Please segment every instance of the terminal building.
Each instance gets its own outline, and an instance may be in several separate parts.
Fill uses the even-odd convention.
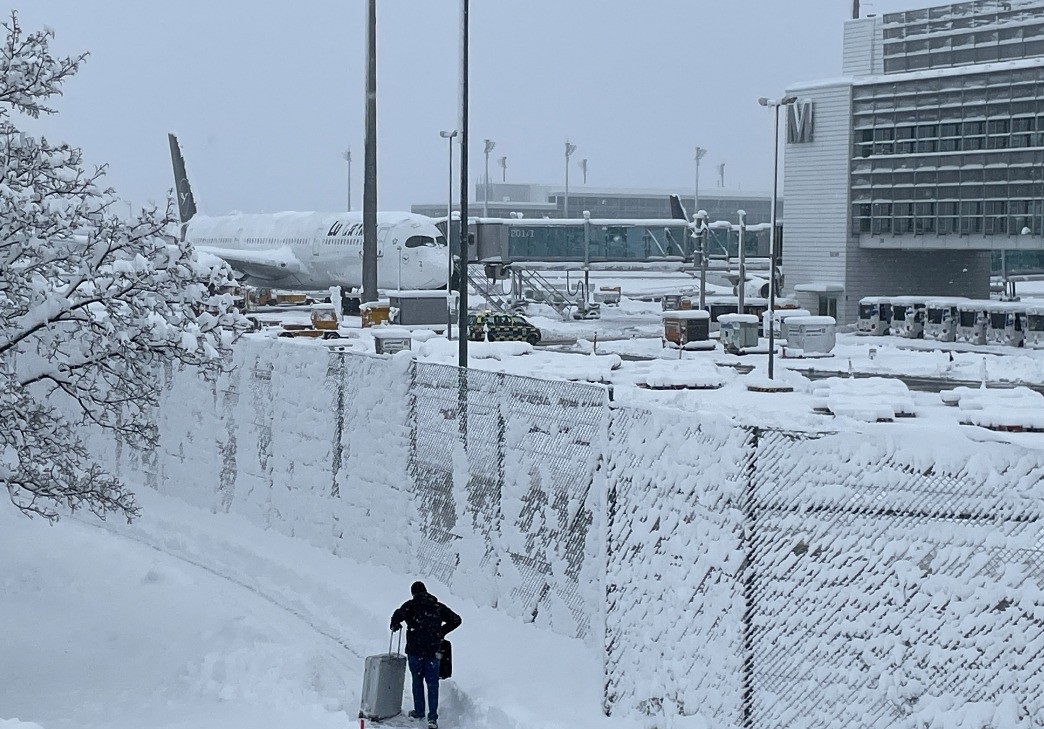
[[[826,314],[835,310],[840,322],[855,321],[859,298],[870,295],[946,295],[988,298],[992,253],[1007,251],[1034,257],[1044,248],[1044,0],[978,0],[846,21],[841,78],[790,85],[785,94],[797,100],[786,108],[783,185],[787,209],[783,263],[787,289],[793,289],[803,305]]]

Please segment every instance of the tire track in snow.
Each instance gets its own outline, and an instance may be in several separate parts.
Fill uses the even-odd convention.
[[[335,643],[361,661],[365,656],[342,639],[333,633],[332,629],[318,625],[316,616],[282,600],[262,588],[256,583],[247,582],[249,578],[216,568],[212,563],[204,562],[202,557],[198,557],[183,550],[174,551],[170,546],[171,539],[151,539],[141,530],[130,526],[126,529],[114,527],[105,522],[92,522],[73,516],[71,518],[86,526],[102,529],[113,535],[142,545],[181,562],[191,565],[218,578],[246,590],[262,600],[296,618],[317,634]],[[265,558],[223,541],[222,547],[258,561],[264,562]],[[198,543],[200,538],[215,541],[209,536],[195,531],[194,537]],[[187,538],[184,534],[174,536],[174,540]],[[338,662],[348,665],[347,661],[337,656]],[[289,571],[271,564],[269,565],[280,571]],[[232,567],[225,562],[226,567]]]

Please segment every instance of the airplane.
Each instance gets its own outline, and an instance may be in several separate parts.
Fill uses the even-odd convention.
[[[237,214],[211,217],[198,215],[178,141],[174,134],[168,133],[183,240],[189,241],[197,251],[222,259],[237,273],[242,283],[295,291],[317,291],[340,285],[345,292],[362,289],[363,213],[282,212],[267,214]],[[408,212],[377,212],[378,288],[386,290],[421,290],[446,288],[449,262],[446,238],[428,217]]]

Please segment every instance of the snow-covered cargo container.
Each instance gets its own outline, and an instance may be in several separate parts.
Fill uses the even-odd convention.
[[[836,344],[836,320],[829,316],[805,316],[803,317],[791,317],[787,320],[788,342],[786,350],[787,356],[820,355],[830,353]]]
[[[715,342],[710,339],[710,314],[707,310],[697,310],[666,311],[662,313],[663,329],[662,346],[670,345],[686,349],[711,349],[715,348]]]
[[[725,351],[736,354],[747,348],[757,347],[759,342],[758,329],[758,316],[751,314],[722,314],[718,319],[720,335],[719,339]]]

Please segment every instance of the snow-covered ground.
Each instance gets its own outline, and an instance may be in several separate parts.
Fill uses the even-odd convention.
[[[53,526],[0,507],[0,626],[0,729],[99,727],[118,729],[355,727],[364,656],[387,650],[387,620],[416,576],[358,563],[250,523],[238,516],[212,513],[138,487],[144,515],[132,526],[79,514]],[[747,391],[746,384],[764,379],[765,356],[664,350],[659,342],[659,304],[626,299],[620,307],[606,307],[599,322],[564,322],[541,311],[531,318],[551,338],[577,342],[569,353],[515,343],[472,343],[472,366],[517,374],[612,384],[617,402],[729,413],[767,425],[845,428],[845,419],[879,415],[851,398],[879,399],[879,390],[839,383],[826,395],[792,368],[943,377],[954,379],[1044,383],[1044,352],[988,347],[970,351],[892,338],[863,338],[841,333],[832,359],[778,360],[779,378],[793,385],[796,392],[770,395]],[[454,634],[455,678],[443,683],[442,725],[448,729],[621,728],[640,724],[601,715],[601,647],[562,637],[450,593],[445,586],[426,578],[429,588],[463,615],[464,626]],[[882,428],[958,428],[973,442],[1003,440],[1044,448],[1040,434],[999,434],[958,423],[1011,409],[976,390],[952,408],[936,393],[890,393],[891,401],[913,409],[915,418]],[[456,363],[456,342],[416,335],[412,355],[433,362]],[[335,343],[299,339],[299,346],[340,346],[372,353],[374,340],[363,330]],[[307,318],[304,308],[270,314],[279,319]],[[734,364],[755,364],[752,375],[740,375]],[[836,405],[837,417],[815,410]]]
[[[0,729],[87,729],[285,729],[289,727],[356,727],[364,656],[388,650],[388,616],[408,595],[413,576],[354,562],[251,524],[236,515],[213,514],[139,488],[144,514],[132,526],[85,516],[67,517],[55,526],[28,519],[9,507],[0,508],[0,583],[3,597],[0,601]],[[441,584],[425,578],[430,591],[462,614],[464,625],[453,634],[455,678],[442,682],[441,725],[448,729],[611,728],[638,725],[601,715],[601,660],[598,650],[455,597]]]

